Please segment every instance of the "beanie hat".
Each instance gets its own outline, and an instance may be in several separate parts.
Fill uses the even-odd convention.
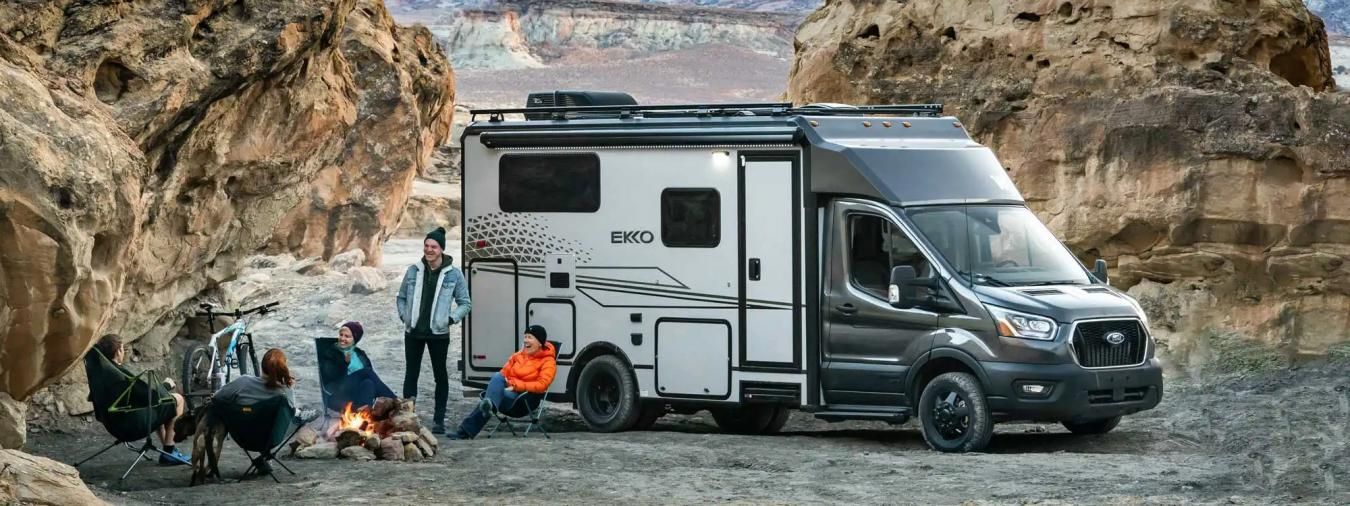
[[[363,335],[363,326],[359,322],[353,321],[349,321],[342,324],[341,326],[349,329],[353,337],[355,343],[359,343]]]
[[[545,328],[539,325],[532,325],[527,328],[525,333],[533,336],[539,341],[542,350],[544,348],[547,342],[547,332]]]
[[[442,249],[445,249],[446,243],[446,232],[443,227],[439,227],[427,234],[426,239],[434,240]]]

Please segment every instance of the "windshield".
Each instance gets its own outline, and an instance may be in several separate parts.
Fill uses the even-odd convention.
[[[937,206],[904,210],[926,238],[969,283],[997,286],[1023,286],[1057,284],[1088,284],[1090,279],[1077,260],[1039,220],[1029,209],[1021,206],[972,205],[968,206]]]

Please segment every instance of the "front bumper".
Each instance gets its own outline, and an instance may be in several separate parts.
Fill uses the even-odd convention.
[[[1080,422],[1130,414],[1156,407],[1161,400],[1163,389],[1162,371],[1156,357],[1139,366],[1107,369],[1085,369],[1075,364],[1052,365],[999,362],[986,362],[982,363],[988,382],[984,385],[987,399],[996,421],[1065,421]],[[1048,387],[1048,391],[1038,395],[1022,391],[1022,384],[1039,384]]]

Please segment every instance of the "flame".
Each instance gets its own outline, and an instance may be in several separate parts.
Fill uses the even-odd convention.
[[[338,429],[338,433],[344,430],[353,430],[367,436],[373,433],[374,424],[372,422],[367,409],[362,409],[355,411],[352,410],[352,402],[346,404]]]

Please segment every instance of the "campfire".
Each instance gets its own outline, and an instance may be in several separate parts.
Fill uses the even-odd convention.
[[[355,410],[349,402],[339,417],[330,418],[326,423],[301,429],[291,444],[292,455],[298,458],[344,458],[360,460],[406,460],[415,461],[433,458],[439,445],[435,436],[420,424],[416,415],[414,401],[386,398],[378,398],[372,406],[363,406]]]

